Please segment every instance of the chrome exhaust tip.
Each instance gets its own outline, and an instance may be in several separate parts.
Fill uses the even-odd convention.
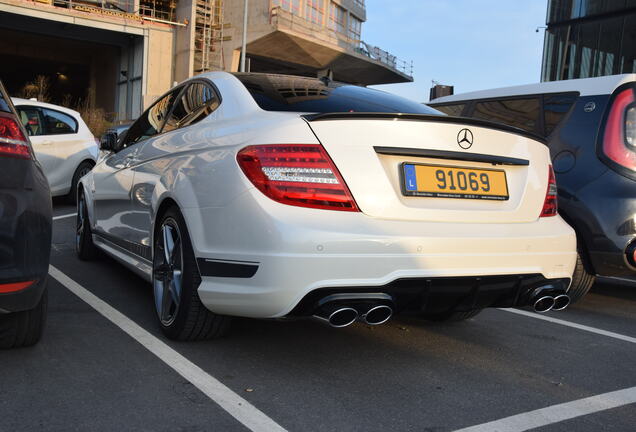
[[[555,298],[551,296],[542,296],[535,301],[533,306],[535,311],[539,313],[544,313],[550,311],[555,305]]]
[[[314,317],[326,322],[332,327],[337,328],[341,328],[346,327],[350,325],[355,322],[358,318],[358,314],[357,310],[350,307],[339,307],[334,309],[331,313],[322,313],[320,312],[314,315]]]
[[[554,305],[552,309],[552,310],[556,311],[560,311],[565,309],[569,306],[570,302],[570,300],[569,296],[565,294],[557,295],[554,299]]]
[[[365,323],[369,325],[378,325],[382,324],[386,322],[392,317],[393,313],[393,309],[386,305],[379,305],[371,308],[364,314],[359,317]]]

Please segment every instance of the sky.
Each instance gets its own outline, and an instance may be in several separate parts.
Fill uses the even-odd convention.
[[[383,85],[373,87],[421,102],[428,102],[431,80],[454,87],[455,94],[478,90],[539,82],[543,47],[544,29],[535,30],[545,25],[547,0],[366,0],[367,19],[362,28],[362,39],[369,44],[374,45],[414,64],[414,83]]]

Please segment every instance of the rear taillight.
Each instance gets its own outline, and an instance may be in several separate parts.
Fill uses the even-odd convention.
[[[630,87],[618,93],[615,97],[608,116],[603,137],[603,153],[608,159],[622,167],[636,173],[636,108],[634,92]]]
[[[33,280],[28,281],[9,283],[4,283],[0,284],[0,293],[4,294],[7,293],[11,293],[23,290],[33,285],[37,281]]]
[[[0,156],[8,156],[17,158],[30,159],[31,155],[30,147],[21,129],[18,124],[14,119],[5,117],[0,117]]]
[[[631,266],[636,268],[636,241],[633,241],[626,249],[625,253],[628,262]]]
[[[555,176],[554,171],[551,164],[549,167],[549,172],[548,185],[543,207],[540,217],[544,217],[555,216],[558,214],[557,201],[557,188]]]
[[[265,145],[249,146],[238,152],[237,159],[239,165],[249,180],[263,193],[270,198],[280,203],[297,206],[324,209],[347,211],[359,211],[352,196],[337,169],[324,149],[321,145],[295,144],[282,144],[280,145]]]

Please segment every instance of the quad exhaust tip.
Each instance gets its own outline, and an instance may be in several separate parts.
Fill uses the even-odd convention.
[[[386,305],[379,305],[371,308],[364,314],[360,316],[361,321],[369,325],[378,325],[382,324],[386,322],[392,317],[393,313],[393,309]]]
[[[539,313],[544,313],[550,311],[550,310],[559,311],[566,309],[570,303],[570,298],[563,289],[555,289],[555,287],[550,285],[539,288],[535,291],[531,301],[535,311]]]
[[[537,299],[534,303],[534,309],[536,312],[543,313],[547,312],[553,309],[555,305],[555,298],[551,296],[542,296]]]
[[[568,307],[569,303],[570,305],[570,300],[569,296],[565,294],[557,295],[554,299],[554,305],[552,309],[553,310],[558,311],[563,310]]]
[[[355,322],[358,318],[358,312],[356,309],[349,307],[342,307],[337,309],[330,314],[327,319],[328,323],[333,327],[338,328],[346,327]]]

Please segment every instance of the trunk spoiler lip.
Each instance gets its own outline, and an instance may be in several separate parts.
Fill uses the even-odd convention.
[[[488,163],[495,165],[506,165],[529,166],[531,161],[524,159],[502,156],[452,151],[412,148],[396,147],[374,146],[374,150],[379,154],[412,157],[422,157],[440,159],[450,159],[475,162]]]
[[[512,133],[541,142],[543,144],[547,144],[547,140],[540,135],[516,127],[475,118],[461,117],[442,115],[414,114],[404,113],[387,113],[365,112],[334,112],[332,113],[324,113],[304,114],[300,116],[309,122],[313,122],[331,120],[368,119],[402,120],[411,121],[426,121],[442,123],[450,123],[469,126],[474,126]]]

